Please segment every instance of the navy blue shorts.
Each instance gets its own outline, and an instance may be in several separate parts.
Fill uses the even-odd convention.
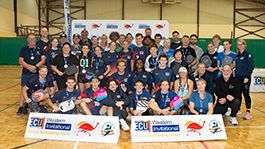
[[[38,75],[36,74],[28,74],[26,75],[22,75],[21,80],[21,86],[25,86],[30,79]]]

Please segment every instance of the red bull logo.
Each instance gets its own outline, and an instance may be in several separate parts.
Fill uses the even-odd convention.
[[[103,24],[92,24],[92,28],[95,29],[101,28],[99,27]]]
[[[97,123],[93,125],[93,123],[91,124],[84,121],[81,121],[83,122],[79,122],[77,125],[78,129],[77,135],[80,133],[84,133],[89,135],[90,137],[91,135],[91,133],[90,132],[96,129],[99,124],[99,122],[97,122]]]
[[[161,25],[163,24],[157,24],[155,25],[157,29],[163,29],[165,26],[165,24]]]
[[[124,28],[129,29],[133,27],[133,24],[124,24]]]

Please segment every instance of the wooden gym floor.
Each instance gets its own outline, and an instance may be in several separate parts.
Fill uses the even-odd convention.
[[[247,121],[243,119],[243,115],[238,116],[239,126],[232,126],[228,121],[226,117],[224,117],[228,139],[225,141],[209,141],[187,142],[161,143],[131,143],[129,133],[121,131],[120,138],[118,144],[110,144],[78,142],[55,141],[51,140],[25,139],[24,136],[27,119],[27,116],[17,117],[16,113],[18,106],[18,102],[20,90],[20,83],[21,67],[17,66],[0,66],[0,137],[0,148],[22,148],[55,149],[61,148],[65,149],[76,148],[107,148],[111,149],[126,148],[133,148],[138,149],[142,148],[151,149],[157,148],[161,149],[168,148],[184,148],[205,149],[212,148],[210,149],[235,148],[239,149],[254,148],[265,148],[265,100],[265,93],[252,93],[251,95],[253,103],[252,110],[252,120]],[[243,110],[244,112],[244,106],[242,106]]]

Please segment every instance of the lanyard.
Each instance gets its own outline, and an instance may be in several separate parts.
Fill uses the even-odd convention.
[[[187,83],[188,80],[187,80],[185,85],[184,86],[183,88],[182,85],[181,80],[180,78],[179,85],[179,89],[182,94],[183,94],[185,87],[186,89]]]
[[[199,102],[200,102],[200,110],[199,111],[200,113],[203,113],[204,110],[203,110],[204,103],[203,100],[199,97]],[[205,98],[205,95],[204,95],[204,98]],[[200,95],[199,95],[200,96]]]
[[[42,83],[39,79],[40,87],[40,88],[44,89],[46,82],[46,78]]]
[[[87,60],[86,56],[82,56],[82,69],[85,70],[86,64],[86,58]]]
[[[31,60],[34,60],[34,55],[36,51],[35,50],[36,48],[35,47],[33,48],[28,49],[30,50]]]
[[[157,57],[153,58],[152,56],[151,61],[153,66],[156,67],[157,65]]]
[[[182,53],[184,61],[186,58],[186,54],[188,51],[188,49],[186,49],[182,48]],[[185,51],[184,52],[184,50],[185,50]]]
[[[97,60],[98,56],[95,60],[96,64],[96,69],[99,69],[99,64],[101,60],[102,57],[101,56],[97,62]]]
[[[67,61],[68,57],[64,57],[64,66],[67,67],[68,67],[68,62]]]
[[[167,105],[167,100],[169,97],[169,92],[165,95],[162,94],[162,91],[161,94],[163,99],[164,107],[163,105],[164,109]]]
[[[138,95],[136,93],[136,101],[140,101],[138,100],[141,99],[142,94]]]

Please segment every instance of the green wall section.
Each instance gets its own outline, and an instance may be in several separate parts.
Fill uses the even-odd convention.
[[[25,37],[16,37],[14,38],[0,38],[0,65],[18,65],[18,58],[20,49],[27,44],[27,41]]]
[[[27,44],[26,38],[24,37],[15,37],[13,38],[0,38],[0,65],[18,65],[18,57],[20,49]],[[254,55],[255,65],[256,68],[265,68],[265,40],[252,39],[248,39],[246,40],[247,44],[247,49]],[[198,44],[205,52],[207,49],[207,43],[211,41],[211,39],[209,38],[201,38],[199,39],[198,40]],[[235,44],[236,46],[236,40],[233,40],[233,46],[232,48],[234,52],[236,49]]]

